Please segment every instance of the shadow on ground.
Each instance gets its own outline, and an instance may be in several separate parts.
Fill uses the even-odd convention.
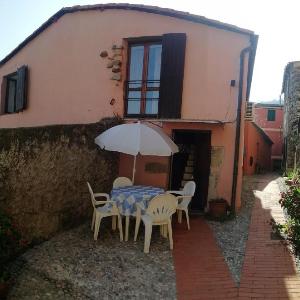
[[[149,254],[143,254],[143,234],[141,230],[138,242],[133,243],[133,235],[131,231],[131,239],[127,242],[120,242],[118,232],[111,232],[109,220],[100,229],[99,241],[93,241],[93,236],[88,224],[60,234],[48,241],[28,251],[12,266],[16,276],[16,283],[9,295],[9,299],[143,299],[176,299],[175,277],[172,257],[167,240],[161,237],[157,231],[153,231],[153,238]]]

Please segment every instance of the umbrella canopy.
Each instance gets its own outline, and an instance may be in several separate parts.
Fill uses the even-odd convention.
[[[133,182],[134,180],[136,158],[137,154],[146,155],[165,156],[169,156],[179,151],[176,144],[158,127],[149,123],[142,123],[138,122],[136,123],[124,124],[115,126],[107,130],[95,138],[95,143],[103,149],[110,151],[115,151],[124,153],[134,155]]]

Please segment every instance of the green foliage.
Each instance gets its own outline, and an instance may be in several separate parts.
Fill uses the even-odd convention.
[[[299,170],[290,170],[292,171],[288,171],[287,174],[287,180],[298,181],[299,181]]]
[[[281,198],[279,202],[281,206],[286,212],[288,215],[288,219],[285,224],[279,224],[272,220],[271,219],[271,224],[274,232],[278,233],[283,236],[288,243],[292,246],[296,254],[300,254],[300,178],[298,170],[296,172],[292,172],[288,180],[289,185],[287,191],[281,193]]]

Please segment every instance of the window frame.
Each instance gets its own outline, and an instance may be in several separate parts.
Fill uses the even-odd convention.
[[[16,104],[17,86],[17,82],[18,78],[16,79],[12,79],[9,77],[18,77],[18,72],[16,71],[14,72],[13,72],[4,76],[3,79],[4,80],[6,81],[5,85],[6,85],[5,97],[4,110],[4,114],[13,114],[18,113],[18,112],[16,108]],[[14,103],[14,108],[13,112],[9,112],[8,110],[9,92],[9,81],[15,81],[16,87],[15,85]]]
[[[275,122],[276,120],[276,109],[267,109],[267,121],[270,122]],[[269,116],[269,113],[272,112],[274,113],[273,117],[274,116],[273,118],[269,118],[270,114]]]
[[[159,114],[159,105],[157,113],[153,114],[145,114],[146,108],[146,92],[150,90],[156,91],[160,91],[160,86],[157,87],[147,88],[148,65],[149,59],[149,47],[152,45],[162,45],[162,36],[154,36],[151,37],[128,38],[127,41],[128,42],[127,47],[128,52],[127,56],[126,77],[125,85],[124,102],[124,116],[128,118],[158,118]],[[140,114],[132,114],[128,113],[128,103],[129,85],[131,57],[131,49],[135,46],[144,46],[143,68],[142,73],[142,80],[141,87]],[[159,96],[158,103],[159,104],[160,98]],[[159,81],[160,84],[160,78]]]

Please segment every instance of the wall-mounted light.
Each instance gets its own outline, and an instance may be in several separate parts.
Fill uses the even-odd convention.
[[[230,82],[230,86],[233,87],[236,85],[236,80],[231,80]]]

